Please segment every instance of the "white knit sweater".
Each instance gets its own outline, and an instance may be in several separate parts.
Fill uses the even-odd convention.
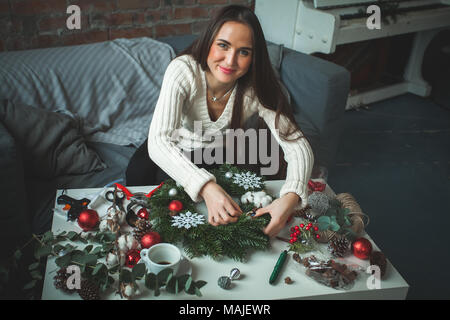
[[[191,150],[203,147],[211,146],[211,142],[203,133],[224,132],[230,128],[231,119],[236,89],[233,90],[222,114],[215,122],[211,120],[208,112],[205,74],[200,65],[189,55],[183,55],[173,60],[169,65],[165,73],[158,101],[156,105],[149,131],[148,150],[150,158],[173,179],[182,186],[187,194],[196,202],[203,200],[199,195],[201,188],[210,180],[216,181],[215,177],[204,169],[198,168],[185,154],[182,149]],[[280,192],[280,197],[289,192],[295,193],[301,197],[303,207],[306,203],[307,197],[307,183],[310,178],[314,157],[310,146],[306,139],[302,138],[292,142],[287,142],[280,139],[275,126],[275,111],[263,107],[253,95],[250,89],[244,96],[244,108],[243,115],[244,121],[257,112],[264,120],[282,149],[287,163],[287,178]],[[289,124],[287,118],[280,116],[279,127],[282,132],[284,127]],[[203,132],[196,129],[200,123]]]

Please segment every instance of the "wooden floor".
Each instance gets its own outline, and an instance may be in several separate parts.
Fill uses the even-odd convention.
[[[439,106],[429,99],[418,97],[411,94],[407,94],[374,104],[365,109],[345,111],[345,129],[340,141],[335,167],[330,168],[328,182],[336,192],[348,192],[354,195],[364,212],[370,216],[370,223],[366,230],[410,285],[408,299],[450,299],[450,255],[448,234],[450,227],[450,110]]]

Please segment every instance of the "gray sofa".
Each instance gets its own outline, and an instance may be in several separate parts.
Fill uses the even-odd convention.
[[[194,36],[179,36],[155,40],[147,38],[124,39],[77,46],[0,53],[0,171],[0,193],[3,199],[3,207],[0,213],[1,237],[9,239],[6,243],[12,247],[16,240],[28,236],[30,232],[41,233],[50,230],[56,189],[71,188],[101,187],[114,180],[123,179],[127,164],[135,149],[145,140],[164,71],[171,59],[194,40]],[[344,111],[350,83],[350,75],[345,69],[326,61],[268,43],[272,65],[277,69],[293,103],[296,119],[311,143],[315,154],[316,165],[328,167],[332,165],[341,128],[340,121]]]

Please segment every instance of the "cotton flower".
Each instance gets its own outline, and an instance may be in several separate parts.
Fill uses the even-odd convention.
[[[272,197],[268,195],[267,195],[265,191],[261,191],[253,192],[250,191],[246,193],[241,197],[241,202],[244,204],[253,203],[256,207],[260,208],[261,207],[265,207],[271,203],[272,201]]]
[[[129,299],[140,294],[141,293],[139,287],[136,283],[122,283],[121,286],[121,292],[124,297],[128,299]]]
[[[132,235],[128,234],[129,235],[121,235],[118,239],[117,241],[119,249],[122,252],[126,252],[133,249],[137,249],[139,247],[139,243]]]

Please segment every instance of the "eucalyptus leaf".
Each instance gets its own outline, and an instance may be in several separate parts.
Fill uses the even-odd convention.
[[[34,288],[37,282],[37,280],[32,280],[23,287],[23,290],[28,290]]]
[[[338,209],[336,208],[331,207],[326,211],[325,215],[328,216],[336,216],[338,212]]]
[[[177,277],[178,283],[180,288],[185,288],[185,285],[190,276],[191,275],[184,274],[186,275],[182,275]]]
[[[336,199],[333,199],[329,201],[330,206],[334,208],[338,208],[341,207],[341,203],[340,201]]]
[[[133,277],[132,273],[128,270],[126,269],[122,269],[120,274],[119,276],[119,280],[122,282],[129,283],[133,282]]]
[[[105,242],[111,242],[116,240],[116,234],[111,232],[105,232],[107,233],[103,233],[101,242],[107,241]]]
[[[106,265],[105,265],[101,263],[100,263],[96,265],[92,272],[92,276],[93,275],[101,274],[106,271],[107,274],[107,269]]]
[[[203,286],[207,284],[207,282],[202,280],[197,281],[195,282],[195,286],[198,288],[202,288]]]
[[[84,259],[84,263],[87,265],[92,265],[96,264],[98,259],[97,255],[93,254],[89,254],[85,255]]]
[[[68,232],[66,237],[70,240],[74,241],[78,236],[78,233],[74,232],[75,231],[71,231],[69,232]]]
[[[203,296],[202,295],[198,287],[195,287],[195,294],[199,297]]]
[[[165,289],[170,293],[175,294],[177,294],[178,288],[178,282],[176,278],[177,277],[171,277],[167,282]]]
[[[64,250],[67,252],[71,252],[75,250],[76,246],[75,248],[72,244],[69,243],[64,246]]]
[[[344,218],[344,225],[347,226],[351,226],[351,222],[348,216],[347,216],[345,217]]]
[[[317,225],[320,231],[323,231],[328,230],[329,227],[331,223],[331,218],[327,216],[320,216],[317,220]]]
[[[60,253],[58,252],[62,252],[60,251],[64,250],[64,246],[60,245],[61,244],[56,244],[55,246],[54,244],[53,251],[58,254]]]
[[[52,252],[52,246],[50,245],[45,245],[38,248],[35,253],[35,257],[38,259],[39,259],[46,256],[50,255]]]
[[[72,261],[79,264],[84,264],[84,260],[86,255],[88,255],[84,252],[79,250],[73,250],[72,253]]]
[[[16,260],[20,260],[21,256],[22,258],[22,253],[20,249],[19,249],[15,251],[14,254],[14,259]]]
[[[55,236],[57,237],[64,237],[67,233],[67,231],[64,231],[60,232],[60,233]]]
[[[49,231],[45,233],[44,234],[42,238],[42,240],[44,243],[47,242],[54,240],[54,236],[52,232],[53,231]]]
[[[42,280],[42,275],[38,270],[34,270],[30,272],[30,276],[33,278],[31,279]]]
[[[102,251],[102,247],[100,246],[98,246],[94,248],[91,252],[91,254],[95,254],[97,255],[101,253]]]
[[[144,263],[139,263],[135,265],[132,270],[132,273],[135,280],[139,278],[141,278],[145,275],[146,269],[146,268]]]
[[[145,285],[147,288],[151,290],[155,290],[156,289],[158,284],[157,283],[157,277],[155,274],[151,273],[147,273],[145,277]]]
[[[191,288],[192,282],[193,280],[191,276],[189,276],[185,284],[185,291],[189,293],[189,291]]]
[[[170,278],[173,274],[173,270],[170,268],[166,268],[159,272],[157,276],[158,277],[158,281],[161,285],[165,285]]]
[[[80,237],[79,236],[77,240],[85,244],[88,243],[88,242],[89,241],[84,238]]]
[[[331,219],[329,228],[333,231],[337,232],[338,230],[339,232],[340,226],[336,219],[336,216],[332,216]]]
[[[87,253],[88,253],[93,249],[93,245],[89,245],[85,247],[83,251]]]
[[[119,267],[119,264],[118,264],[116,265],[115,265],[109,268],[108,271],[108,272],[113,274],[117,272]]]
[[[178,279],[174,277],[175,278],[174,282],[175,280],[175,289],[174,287],[175,294],[178,294],[179,292],[179,283]]]
[[[59,257],[55,259],[55,261],[56,265],[60,267],[60,268],[64,268],[68,266],[71,262],[71,253],[69,253],[67,254]]]
[[[4,283],[8,282],[10,271],[5,265],[0,265],[0,283]]]
[[[35,262],[31,264],[30,264],[28,268],[28,270],[29,270],[31,271],[36,269],[39,268],[40,264],[39,262]]]

